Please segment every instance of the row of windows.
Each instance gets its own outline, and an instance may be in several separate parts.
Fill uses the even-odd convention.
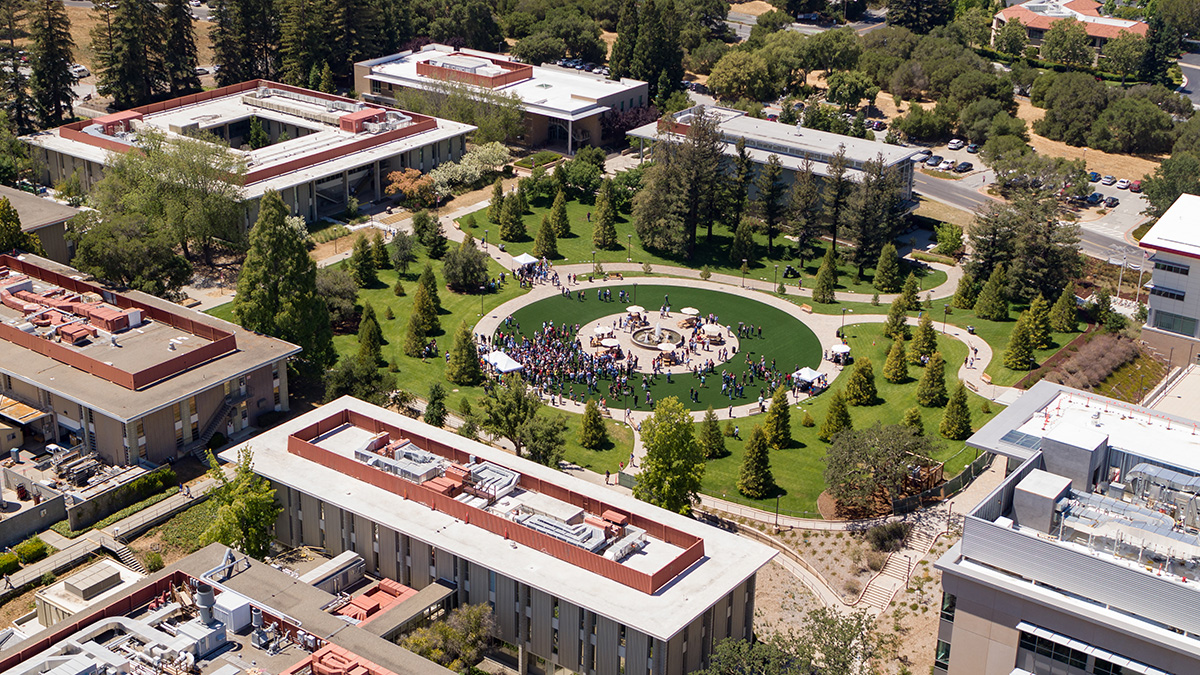
[[[1166,331],[1192,337],[1196,336],[1196,319],[1158,310],[1154,311],[1153,323],[1154,327]]]
[[[1157,286],[1150,288],[1150,293],[1153,295],[1170,299],[1183,301],[1185,297],[1185,292]]]
[[[1075,668],[1086,669],[1088,656],[1086,653],[1057,643],[1045,638],[1021,631],[1019,642],[1019,648],[1029,651],[1042,656],[1046,656]]]
[[[1187,276],[1189,273],[1189,266],[1174,263],[1159,261],[1155,261],[1155,269]]]

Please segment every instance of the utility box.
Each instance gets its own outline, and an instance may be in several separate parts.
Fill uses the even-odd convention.
[[[1013,497],[1013,513],[1019,526],[1031,528],[1048,534],[1056,527],[1058,515],[1055,509],[1058,502],[1070,492],[1072,483],[1070,478],[1035,469],[1016,486]]]
[[[214,618],[223,623],[228,631],[237,633],[251,624],[251,603],[246,597],[231,591],[225,591],[217,597],[213,610]]]

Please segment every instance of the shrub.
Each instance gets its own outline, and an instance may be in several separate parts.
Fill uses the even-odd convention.
[[[887,558],[887,554],[879,551],[868,551],[866,555],[867,564],[869,569],[876,572],[880,571],[886,563]]]
[[[228,441],[225,435],[220,432],[216,432],[209,440],[206,446],[209,450],[217,450],[225,445]]]
[[[902,547],[904,539],[911,528],[910,524],[900,521],[894,521],[885,524],[874,526],[867,530],[866,537],[873,549],[880,552],[889,552],[898,550]]]
[[[41,585],[48,586],[56,582],[57,576],[52,572],[46,572],[41,576],[40,581]]]
[[[20,569],[20,563],[16,555],[12,553],[6,553],[4,554],[0,554],[0,574],[9,574],[15,572]]]
[[[1045,378],[1050,381],[1079,389],[1089,390],[1100,384],[1119,368],[1137,358],[1140,352],[1137,346],[1133,341],[1117,336],[1105,335],[1092,340],[1080,348],[1078,352],[1069,358]]]
[[[146,569],[152,573],[163,569],[164,563],[161,554],[155,551],[152,551],[147,553],[144,560]]]
[[[843,589],[850,595],[856,596],[862,591],[862,587],[860,583],[857,579],[848,579],[844,584]]]
[[[49,546],[37,536],[33,536],[18,545],[13,547],[12,551],[19,559],[24,564],[30,564],[46,557],[49,553]]]

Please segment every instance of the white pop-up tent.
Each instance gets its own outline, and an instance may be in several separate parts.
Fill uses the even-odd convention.
[[[811,383],[814,382],[821,377],[821,373],[813,369],[806,367],[804,367],[794,373],[793,377],[802,381]]]
[[[513,258],[514,265],[518,268],[523,266],[537,263],[538,259],[528,253],[524,253]]]
[[[499,373],[506,373],[523,370],[523,366],[505,353],[501,351],[494,351],[489,353],[484,357],[486,362],[493,366]]]

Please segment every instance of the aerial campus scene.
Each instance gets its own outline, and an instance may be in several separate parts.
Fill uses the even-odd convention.
[[[630,675],[1193,675],[1200,670],[1200,280],[1200,105],[1200,4],[1194,0],[516,0],[0,0],[0,675],[397,675],[443,673]]]

